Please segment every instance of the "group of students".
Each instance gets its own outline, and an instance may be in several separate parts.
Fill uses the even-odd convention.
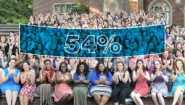
[[[130,96],[136,105],[143,105],[142,97],[147,97],[150,92],[149,86],[151,86],[151,92],[152,98],[155,104],[158,105],[158,100],[161,105],[165,105],[164,97],[168,96],[168,89],[166,83],[168,81],[168,77],[166,71],[162,69],[162,63],[160,59],[156,59],[154,62],[154,69],[151,75],[149,73],[146,69],[143,59],[137,59],[135,69],[131,75],[128,70],[128,68],[123,61],[118,61],[116,64],[116,68],[113,74],[109,71],[108,71],[103,62],[98,62],[94,71],[89,72],[89,66],[84,62],[79,62],[76,68],[76,71],[73,76],[68,72],[67,66],[67,62],[61,62],[57,71],[54,71],[51,64],[51,60],[47,59],[44,61],[45,67],[44,69],[40,70],[39,76],[41,84],[36,87],[36,77],[35,72],[30,70],[30,63],[27,61],[23,61],[22,65],[23,69],[21,73],[19,69],[15,68],[16,59],[10,59],[7,67],[0,71],[1,76],[0,87],[2,93],[5,94],[8,105],[15,105],[18,95],[20,100],[21,105],[28,105],[29,101],[33,101],[35,93],[40,95],[40,104],[51,105],[51,94],[53,90],[52,98],[53,96],[55,102],[60,102],[62,105],[70,101],[74,98],[74,105],[87,105],[87,97],[94,97],[95,102],[99,105],[105,105],[111,96],[114,105],[125,105],[125,99]],[[174,69],[172,73],[172,79],[173,85],[171,93],[174,94],[174,97],[172,105],[176,105],[177,101],[179,105],[182,105],[184,89],[185,89],[185,67],[182,59],[176,59],[174,62]],[[68,85],[73,81],[75,85],[73,89]],[[132,91],[131,84],[132,80],[135,84]]]

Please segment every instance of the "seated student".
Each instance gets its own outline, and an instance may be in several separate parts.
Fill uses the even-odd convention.
[[[28,105],[30,99],[31,102],[33,102],[35,92],[36,92],[35,76],[35,73],[34,72],[29,69],[31,69],[30,67],[30,63],[28,61],[24,61],[23,64],[23,70],[24,70],[20,75],[20,80],[23,85],[22,89],[21,90],[19,95],[20,99],[20,104],[23,105]]]
[[[96,69],[92,74],[91,79],[90,92],[89,92],[91,97],[92,96],[93,96],[95,100],[95,102],[99,105],[105,105],[108,101],[111,95],[112,91],[111,84],[112,86],[112,76],[110,72],[105,68],[104,63],[101,62],[97,64]]]
[[[51,65],[51,60],[47,59],[44,61],[44,63],[46,67],[42,70],[40,70],[40,76],[39,76],[41,81],[41,85],[36,88],[36,92],[39,96],[40,94],[40,104],[42,104],[51,105],[52,103],[51,104],[51,99],[50,95],[51,95],[53,89],[52,86],[54,80],[55,74],[55,73]]]
[[[75,86],[73,90],[74,94],[74,105],[87,105],[87,98],[88,88],[87,86],[90,80],[90,75],[88,66],[85,62],[81,62],[77,65],[77,69],[73,77],[74,77],[73,80],[76,85]]]
[[[165,82],[168,82],[168,78],[166,74],[166,70],[162,70],[162,64],[160,60],[155,60],[154,63],[154,70],[151,76],[151,82],[152,80],[154,84],[153,84],[151,92],[153,101],[154,101],[155,105],[158,105],[157,97],[158,98],[160,103],[162,104],[160,105],[165,105],[164,99],[163,96],[167,96],[168,94],[168,90],[167,86]]]
[[[19,70],[15,68],[15,64],[16,60],[14,59],[10,59],[10,61],[8,63],[8,68],[5,68],[2,72],[2,79],[1,90],[4,95],[4,92],[6,97],[7,103],[9,105],[15,105],[16,103],[17,97],[20,90],[19,77],[20,72]]]
[[[71,75],[68,71],[67,67],[67,63],[65,62],[61,62],[59,66],[59,71],[57,71],[55,78],[56,83],[57,83],[55,87],[55,91],[53,97],[54,97],[54,101],[57,102],[61,101],[59,102],[63,104],[64,104],[70,101],[73,97],[73,93],[72,89],[68,86],[68,83],[72,80],[72,76]]]
[[[183,100],[183,96],[185,89],[185,66],[182,59],[176,59],[174,63],[174,71],[172,73],[172,80],[173,84],[172,89],[172,94],[174,94],[174,97],[172,105],[176,105],[176,104],[178,100],[178,105],[182,105]]]
[[[143,105],[143,103],[140,97],[147,97],[148,95],[149,89],[147,84],[147,80],[150,80],[150,78],[149,74],[146,70],[144,66],[143,60],[142,59],[138,59],[136,62],[136,67],[134,72],[133,70],[133,81],[136,81],[136,84],[134,89],[131,93],[131,97],[135,104],[138,105]]]
[[[114,80],[114,84],[115,82],[116,86],[113,90],[112,93],[112,97],[114,104],[115,105],[121,105],[125,104],[125,100],[126,98],[131,92],[130,82],[129,81],[130,75],[126,68],[124,63],[122,62],[124,61],[118,61],[116,66],[116,70],[117,70],[114,74],[113,78]]]

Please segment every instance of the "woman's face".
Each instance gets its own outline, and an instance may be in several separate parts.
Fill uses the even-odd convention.
[[[118,63],[117,66],[118,71],[123,71],[124,67],[122,63]]]
[[[100,72],[103,72],[105,68],[103,64],[100,64],[99,67]]]
[[[181,69],[183,67],[183,63],[181,61],[177,61],[177,68]]]
[[[138,68],[142,68],[143,64],[140,60],[137,64]]]
[[[15,60],[11,60],[9,63],[9,67],[12,68],[16,67],[15,66]]]
[[[61,70],[62,72],[66,72],[66,70],[67,66],[64,64],[61,65]]]
[[[5,43],[6,38],[3,36],[1,38],[1,42],[4,43]]]
[[[179,51],[177,51],[176,54],[177,57],[181,57],[182,55],[183,54]]]
[[[159,61],[155,61],[155,67],[156,69],[160,69],[161,65]]]
[[[26,63],[23,63],[23,67],[24,71],[28,71],[30,67],[28,64],[29,63],[24,62]]]
[[[167,40],[168,42],[172,42],[172,37],[168,37]]]
[[[46,61],[45,64],[47,69],[49,70],[51,67],[51,62],[50,61]]]
[[[179,42],[177,45],[177,49],[181,49],[182,46]]]
[[[164,54],[164,58],[167,58],[169,56],[168,51],[165,51]]]
[[[80,65],[79,69],[81,74],[82,73],[83,73],[85,68],[83,64],[81,65]]]
[[[150,49],[154,48],[154,44],[152,43],[150,43],[149,46],[149,48],[152,48]]]

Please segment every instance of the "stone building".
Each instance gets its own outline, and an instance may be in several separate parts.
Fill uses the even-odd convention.
[[[33,15],[35,15],[39,13],[40,12],[45,13],[43,14],[50,12],[48,13],[57,12],[62,13],[69,12],[70,10],[70,5],[72,5],[78,2],[89,5],[91,11],[99,13],[103,13],[115,11],[123,10],[129,13],[134,11],[139,12],[139,10],[143,9],[148,13],[156,13],[158,20],[162,15],[166,19],[168,24],[176,24],[180,26],[181,27],[185,26],[185,0],[34,0],[33,5]]]

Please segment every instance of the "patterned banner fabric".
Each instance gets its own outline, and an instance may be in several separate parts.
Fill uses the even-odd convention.
[[[60,28],[42,27],[26,25],[20,25],[20,52],[41,55],[53,56],[70,57],[94,57],[98,58],[111,57],[134,56],[140,55],[160,53],[164,52],[165,48],[165,29],[164,25],[160,25],[143,27],[124,28],[108,29],[68,29]]]

